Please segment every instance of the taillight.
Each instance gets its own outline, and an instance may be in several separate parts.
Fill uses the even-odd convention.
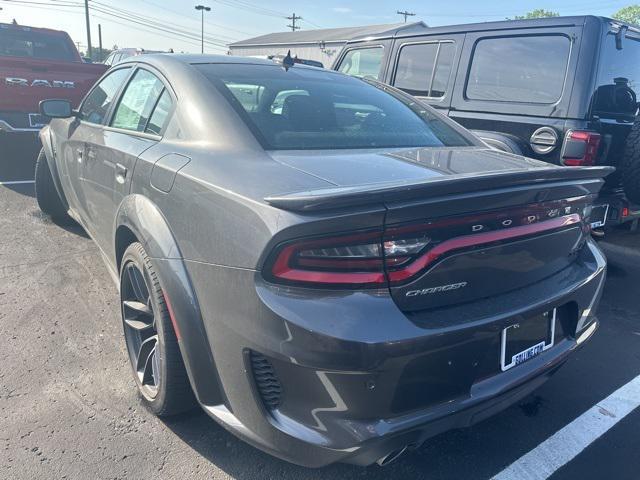
[[[601,139],[601,135],[595,132],[573,130],[568,132],[566,136],[562,153],[562,161],[564,165],[571,166],[590,166],[595,165],[598,154]]]
[[[354,287],[381,287],[409,282],[445,256],[457,251],[568,227],[583,222],[587,200],[584,196],[580,198],[552,201],[480,214],[459,216],[431,221],[392,226],[385,230],[294,241],[280,246],[275,250],[266,265],[265,274],[269,280],[281,283],[316,286]]]
[[[423,234],[406,236],[402,239],[382,241],[382,232],[378,231],[297,242],[286,245],[279,250],[271,268],[271,275],[274,279],[298,283],[310,283],[328,285],[373,286],[386,284],[385,268],[405,264],[429,244],[430,239]]]

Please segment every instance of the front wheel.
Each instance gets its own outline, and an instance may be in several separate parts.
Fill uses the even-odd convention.
[[[120,275],[120,286],[121,308],[125,340],[136,383],[144,404],[158,416],[169,416],[189,410],[196,404],[180,352],[177,338],[172,325],[163,291],[160,285],[159,277],[150,258],[140,243],[133,243],[126,250],[122,259]]]
[[[44,149],[41,149],[36,162],[35,173],[35,190],[37,203],[42,212],[50,216],[54,221],[63,222],[68,222],[70,218],[67,213],[67,210],[62,201],[55,186],[51,171],[49,167]]]

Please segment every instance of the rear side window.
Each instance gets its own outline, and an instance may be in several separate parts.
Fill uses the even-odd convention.
[[[30,30],[25,30],[15,27],[0,27],[0,55],[5,56],[46,59],[65,61],[77,61],[78,59],[68,39],[61,35],[55,34],[46,34]]]
[[[616,41],[615,34],[609,33],[604,41],[602,47],[598,72],[598,83],[593,105],[593,112],[601,116],[612,117],[619,115],[634,115],[637,110],[637,97],[640,84],[640,40],[628,37],[624,38],[621,45],[621,49],[616,48]]]
[[[144,132],[159,135],[160,135],[166,123],[172,108],[172,100],[170,95],[166,89],[165,89],[159,99],[146,128]]]
[[[98,85],[92,90],[83,103],[80,111],[82,119],[88,122],[98,124],[102,124],[115,96],[130,72],[130,68],[121,68],[110,73],[100,81]]]
[[[111,125],[112,127],[141,132],[144,132],[146,128],[154,108],[164,89],[163,83],[153,74],[146,70],[140,69],[135,74],[127,86],[116,109]]]
[[[370,78],[377,80],[380,74],[383,54],[383,47],[373,47],[369,48],[354,49],[347,52],[338,67],[338,71],[352,76]]]
[[[554,104],[560,99],[564,86],[570,52],[570,39],[563,35],[549,35],[545,36],[527,36],[484,39],[476,43],[466,89],[466,97],[473,100],[480,100],[543,104]]]
[[[447,89],[455,52],[455,45],[451,42],[435,42],[421,44],[405,45],[400,50],[394,83],[395,86],[413,95],[435,98],[440,98],[445,96]]]

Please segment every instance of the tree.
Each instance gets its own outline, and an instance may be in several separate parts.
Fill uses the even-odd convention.
[[[560,17],[559,13],[548,10],[542,9],[535,9],[529,12],[524,15],[514,17],[515,20],[533,19],[537,18]]]
[[[620,21],[636,25],[640,25],[640,5],[635,4],[623,8],[613,14],[613,18]]]

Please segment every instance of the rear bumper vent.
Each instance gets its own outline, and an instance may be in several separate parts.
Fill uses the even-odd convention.
[[[267,410],[274,410],[281,404],[282,396],[282,388],[272,365],[266,357],[251,350],[250,358],[253,375],[257,389]]]

